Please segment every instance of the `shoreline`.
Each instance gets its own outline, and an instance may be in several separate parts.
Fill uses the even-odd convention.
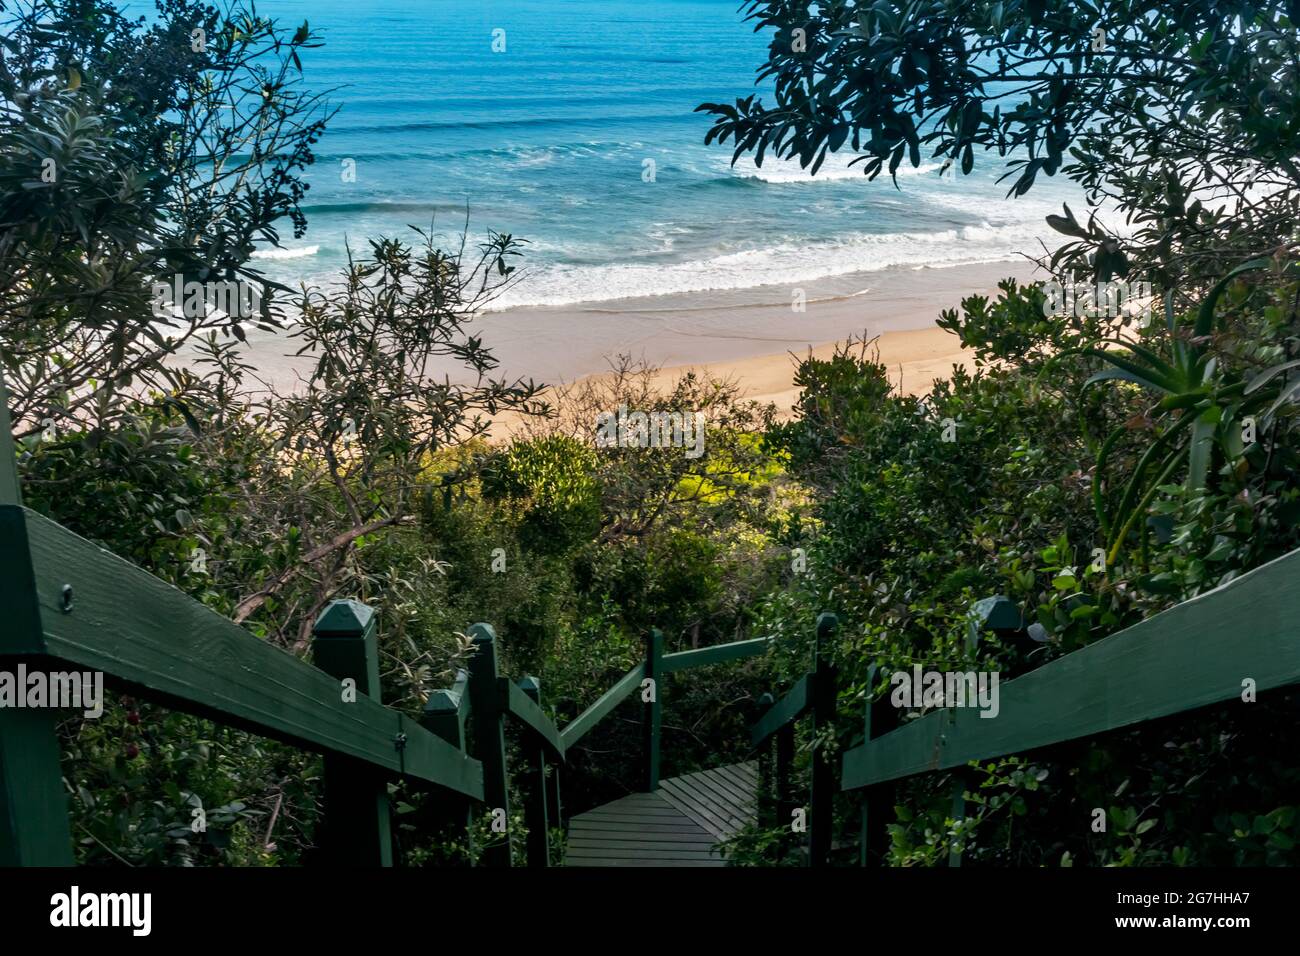
[[[665,392],[686,371],[701,371],[740,383],[742,398],[776,405],[778,419],[789,419],[800,391],[793,382],[799,361],[808,356],[826,360],[851,336],[874,338],[880,362],[886,366],[890,382],[904,395],[927,393],[935,379],[948,379],[955,364],[973,370],[973,358],[955,335],[935,325],[941,311],[960,307],[961,300],[972,295],[996,296],[998,283],[1007,277],[1031,281],[1037,268],[1031,263],[1006,261],[933,268],[910,268],[862,274],[869,280],[865,292],[814,299],[810,291],[805,313],[793,313],[787,304],[670,305],[663,300],[689,297],[657,297],[636,308],[616,308],[614,303],[590,303],[581,309],[522,309],[493,314],[533,318],[540,312],[575,320],[580,314],[639,319],[643,328],[658,321],[659,338],[639,340],[643,350],[615,349],[600,356],[603,366],[608,369],[606,357],[625,352],[658,367],[652,381]],[[521,416],[506,412],[495,419],[488,437],[508,439],[523,429]],[[548,390],[610,375],[600,369],[549,384]],[[675,361],[687,348],[701,353],[689,361]],[[791,319],[812,321],[797,327],[805,337],[793,333]],[[679,323],[691,317],[699,318],[694,328],[682,329]],[[592,355],[597,349],[588,345],[584,354]],[[751,295],[761,290],[741,290]]]
[[[955,336],[935,326],[940,313],[972,295],[996,296],[998,282],[1010,276],[1022,281],[1033,279],[1037,268],[1027,260],[937,266],[892,268],[804,284],[804,311],[792,308],[793,289],[781,286],[591,302],[568,306],[514,308],[476,315],[466,329],[491,349],[498,362],[493,377],[534,379],[553,389],[607,374],[611,359],[624,354],[658,368],[656,380],[668,385],[689,368],[738,381],[744,397],[777,404],[779,415],[788,416],[797,394],[793,379],[798,359],[810,353],[823,358],[850,337],[876,338],[881,360],[891,371],[890,380],[906,394],[925,392],[935,378],[947,378],[953,365],[970,362]],[[276,390],[292,390],[297,377],[315,364],[311,357],[288,355],[284,335],[250,334],[242,357]],[[451,360],[433,363],[429,373],[457,384],[471,384],[475,377]],[[512,433],[508,415],[502,415],[505,436]]]

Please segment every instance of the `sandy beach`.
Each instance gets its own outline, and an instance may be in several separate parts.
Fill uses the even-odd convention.
[[[998,282],[1007,276],[1031,280],[1035,268],[1024,260],[942,267],[890,269],[860,274],[856,294],[838,295],[808,284],[804,312],[793,309],[790,288],[765,287],[714,294],[659,296],[547,308],[531,307],[484,313],[470,327],[498,356],[500,374],[530,378],[554,387],[606,372],[612,358],[623,353],[659,368],[665,385],[689,367],[739,381],[747,398],[776,403],[779,413],[788,413],[797,394],[792,381],[798,358],[810,352],[825,357],[850,336],[877,337],[881,360],[891,369],[891,378],[906,394],[924,393],[934,379],[949,375],[953,365],[970,361],[955,337],[934,325],[941,311],[974,294],[996,295]],[[288,390],[312,362],[289,355],[285,337],[254,333],[249,338],[247,358],[277,390]],[[471,380],[463,368],[450,362],[434,370],[455,382]]]

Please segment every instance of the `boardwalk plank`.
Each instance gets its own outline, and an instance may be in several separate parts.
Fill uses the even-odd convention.
[[[566,854],[566,866],[595,866],[631,867],[640,866],[725,866],[716,844],[756,817],[757,765],[748,763],[696,772],[662,781],[658,792],[631,794],[571,819]]]

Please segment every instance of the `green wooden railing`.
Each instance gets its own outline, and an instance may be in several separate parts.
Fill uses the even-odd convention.
[[[887,824],[893,819],[894,785],[907,777],[952,770],[952,818],[959,823],[966,815],[967,764],[1034,750],[1229,701],[1245,706],[1243,693],[1248,686],[1262,692],[1300,684],[1300,553],[1297,549],[1222,586],[1000,685],[998,718],[982,719],[977,709],[957,707],[936,710],[906,722],[885,694],[866,702],[862,744],[843,753],[839,791],[860,793],[859,863],[879,864],[887,848]],[[759,702],[768,709],[752,728],[752,744],[766,757],[775,743],[774,795],[779,824],[789,826],[792,812],[800,808],[791,791],[795,723],[812,714],[814,730],[834,720],[835,671],[827,662],[826,642],[836,626],[832,615],[818,619],[817,665],[776,702],[768,693]],[[829,760],[814,746],[808,820],[808,861],[813,867],[826,864],[833,838]],[[1009,635],[1024,630],[1019,609],[1007,598],[995,595],[973,605],[970,643],[985,629]],[[947,862],[960,867],[961,847],[954,844]],[[867,685],[874,688],[879,668],[869,667]]]
[[[830,642],[839,624],[834,614],[822,613],[816,623],[815,668],[803,676],[778,703],[769,692],[758,700],[765,712],[751,729],[751,742],[760,757],[760,766],[766,770],[774,757],[774,770],[764,774],[775,797],[776,821],[781,826],[795,826],[794,816],[806,809],[808,817],[805,826],[808,837],[808,862],[813,867],[825,866],[829,860],[833,828],[833,799],[835,784],[832,763],[821,746],[812,748],[811,789],[808,808],[800,807],[793,798],[792,777],[796,722],[805,715],[812,715],[812,733],[834,725],[837,693],[835,668],[830,662]]]
[[[487,623],[470,628],[475,653],[452,687],[432,693],[418,721],[381,704],[375,622],[372,609],[352,601],[335,601],[318,617],[313,636],[314,667],[261,640],[178,590],[22,505],[5,394],[0,381],[0,659],[47,670],[100,670],[110,685],[145,699],[324,754],[325,770],[321,848],[332,863],[391,864],[387,781],[401,777],[427,788],[467,825],[477,803],[505,822],[503,837],[482,848],[485,865],[510,866],[511,836],[505,721],[511,719],[519,730],[528,864],[549,865],[549,824],[561,816],[560,770],[574,746],[634,692],[642,691],[643,755],[640,789],[658,788],[664,675],[763,655],[771,636],[664,655],[662,634],[651,632],[643,659],[562,730],[544,712],[536,678],[513,682],[499,674],[497,638]],[[862,744],[843,754],[840,790],[863,791],[860,862],[879,861],[895,782],[917,774],[953,769],[953,818],[964,816],[963,768],[970,762],[1025,752],[1238,698],[1247,679],[1261,692],[1300,683],[1300,551],[1295,551],[1210,592],[1001,685],[999,719],[983,720],[975,710],[952,708],[903,723],[884,697],[867,703]],[[74,861],[56,730],[56,710],[0,708],[0,865],[66,865]],[[775,792],[783,823],[796,808],[791,793],[795,722],[809,714],[817,734],[835,721],[836,678],[829,647],[837,621],[827,613],[818,618],[816,664],[778,703],[765,694],[766,711],[751,730],[751,742],[763,754],[775,745]],[[823,866],[832,851],[833,765],[820,746],[813,749],[808,862]],[[1017,629],[1019,616],[1004,598],[977,604],[975,617],[991,630]]]
[[[943,770],[953,770],[952,817],[960,822],[965,815],[965,782],[961,771],[968,763],[1026,752],[1229,701],[1245,707],[1244,690],[1251,685],[1259,692],[1300,684],[1300,553],[1297,549],[1226,584],[1000,685],[1000,716],[983,720],[976,709],[954,708],[936,711],[898,726],[898,715],[885,696],[866,705],[863,744],[844,753],[841,780],[843,791],[863,791],[860,861],[865,865],[879,861],[893,804],[891,786],[908,777]],[[993,620],[1006,605],[991,599],[976,606],[976,612],[993,616],[984,625],[997,630],[1016,630],[1016,624]],[[960,847],[951,852],[948,865],[960,865]]]
[[[468,826],[474,804],[482,804],[504,828],[503,838],[482,847],[481,862],[492,867],[511,865],[510,774],[505,743],[505,722],[509,717],[519,728],[528,865],[549,865],[549,825],[561,813],[559,768],[574,745],[635,690],[643,691],[644,752],[643,790],[658,788],[663,674],[760,655],[769,644],[766,638],[665,655],[660,632],[650,634],[646,658],[561,731],[540,707],[541,687],[534,677],[514,683],[498,673],[498,645],[491,625],[475,623],[469,632],[475,651],[452,687],[432,693],[418,721],[381,704],[374,611],[355,601],[333,601],[314,623],[313,666],[262,640],[170,585],[23,506],[5,394],[0,381],[0,610],[7,622],[0,634],[0,662],[47,671],[99,671],[109,686],[156,703],[318,752],[324,756],[324,815],[320,830],[320,847],[329,863],[389,866],[392,860],[387,781],[401,777],[427,788]],[[0,708],[0,865],[70,865],[73,855],[54,710]]]

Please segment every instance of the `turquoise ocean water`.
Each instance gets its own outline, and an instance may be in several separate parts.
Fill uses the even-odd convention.
[[[727,101],[750,92],[768,40],[743,21],[736,0],[260,0],[257,9],[292,26],[306,19],[324,35],[325,46],[304,56],[305,78],[315,88],[340,87],[332,100],[341,108],[320,144],[305,208],[310,228],[305,237],[259,253],[259,267],[284,282],[326,282],[345,261],[345,240],[363,251],[367,237],[403,234],[408,223],[428,227],[450,240],[459,234],[468,211],[471,242],[494,230],[527,238],[525,276],[497,306],[562,304],[668,293],[685,294],[704,303],[761,300],[783,286],[817,283],[817,289],[848,296],[868,286],[875,269],[997,260],[1035,249],[1045,213],[1059,209],[1061,188],[1050,182],[1024,200],[1008,201],[989,164],[970,177],[938,177],[938,162],[904,173],[899,191],[884,176],[869,184],[847,154],[831,158],[815,179],[786,162],[730,166],[730,148],[702,144],[711,120],[692,111],[703,101]],[[492,51],[495,30],[504,30],[505,52]],[[355,183],[343,177],[346,160],[355,161]],[[655,182],[644,181],[647,159],[654,162]]]

